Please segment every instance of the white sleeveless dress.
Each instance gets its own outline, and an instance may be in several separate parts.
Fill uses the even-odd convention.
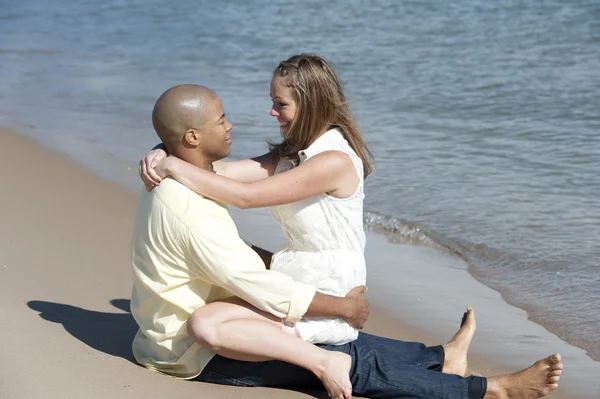
[[[331,129],[321,136],[305,150],[299,152],[300,163],[321,152],[334,150],[344,152],[351,158],[359,178],[359,184],[356,192],[349,198],[339,199],[326,194],[320,194],[298,202],[271,207],[270,212],[280,225],[288,241],[286,245],[272,257],[271,269],[290,275],[294,280],[312,285],[320,292],[337,296],[345,296],[352,288],[366,283],[366,268],[364,254],[366,240],[363,225],[364,174],[362,161],[352,149],[338,129]],[[296,332],[307,342],[340,345],[355,340],[359,332],[341,319],[323,319],[307,317],[296,323]],[[291,160],[282,158],[278,163],[275,174],[286,171],[296,166]]]

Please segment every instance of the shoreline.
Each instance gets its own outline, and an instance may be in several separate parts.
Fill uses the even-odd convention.
[[[135,325],[127,310],[131,287],[129,260],[129,244],[137,196],[120,185],[104,180],[84,167],[23,135],[6,128],[0,128],[3,143],[0,164],[8,189],[2,199],[0,210],[4,226],[0,229],[3,312],[3,323],[9,327],[1,333],[5,342],[16,342],[4,351],[2,384],[9,398],[82,396],[91,397],[126,397],[161,394],[178,396],[204,394],[214,398],[236,397],[315,397],[309,394],[277,389],[245,389],[198,383],[186,383],[149,372],[131,362],[130,347]],[[401,292],[392,299],[403,307],[397,314],[381,307],[390,299],[380,297],[391,293],[385,278],[387,258],[378,254],[385,245],[386,238],[369,234],[367,257],[375,266],[369,270],[369,292],[373,310],[365,331],[391,337],[437,344],[447,341],[457,329],[461,314],[453,310],[448,312],[448,320],[432,321],[431,313],[421,313],[423,306],[432,308],[431,302],[423,300],[421,306],[414,306],[406,299],[423,288],[408,278]],[[272,249],[278,242],[266,212],[241,213],[234,209],[233,215],[242,236],[257,245]],[[517,370],[500,362],[492,362],[479,342],[495,337],[485,330],[486,318],[499,316],[486,314],[477,306],[479,323],[470,363],[475,373],[487,375]],[[398,245],[390,259],[401,253],[416,264],[438,259],[442,267],[457,260],[443,258],[418,248]],[[551,398],[593,398],[570,389],[560,389]],[[537,360],[527,353],[517,359],[522,369]],[[449,268],[447,272],[453,275],[467,271]],[[523,347],[528,344],[519,341],[512,344]],[[37,384],[30,384],[31,377],[36,378]],[[441,298],[431,298],[435,304]]]

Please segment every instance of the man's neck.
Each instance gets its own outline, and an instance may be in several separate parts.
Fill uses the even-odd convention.
[[[213,164],[214,160],[210,158],[196,152],[187,152],[180,155],[179,158],[200,168],[212,172],[214,172]]]
[[[214,172],[213,164],[212,161],[209,161],[205,159],[203,159],[202,162],[195,163],[193,164],[200,168],[211,172]]]

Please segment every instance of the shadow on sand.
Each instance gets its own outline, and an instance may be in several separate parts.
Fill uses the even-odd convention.
[[[34,300],[27,303],[30,308],[40,313],[40,317],[48,321],[62,324],[66,331],[79,340],[92,348],[110,355],[120,357],[135,363],[131,348],[132,343],[137,330],[137,326],[130,312],[130,301],[126,299],[114,299],[109,302],[117,308],[128,313],[107,313],[84,309],[71,305]]]
[[[92,348],[110,355],[123,358],[136,364],[132,354],[131,346],[138,327],[130,312],[130,301],[126,299],[114,299],[109,302],[117,308],[128,313],[107,313],[84,309],[71,305],[34,300],[26,303],[31,309],[40,313],[40,317],[48,321],[61,324],[71,335]],[[318,399],[329,399],[326,392],[301,389],[289,389],[298,392],[302,392]]]

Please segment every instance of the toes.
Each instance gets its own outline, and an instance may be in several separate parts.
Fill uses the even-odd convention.
[[[344,390],[343,395],[344,398],[347,399],[351,398],[352,394],[352,389],[351,387]]]
[[[462,317],[461,320],[460,326],[463,327],[467,319],[468,313],[468,309],[467,312],[464,312]]]
[[[562,374],[562,370],[552,370],[554,371],[550,371],[547,375],[549,377],[561,376]]]
[[[461,320],[461,328],[466,323],[469,317],[470,317],[474,318],[475,314],[474,312],[474,308],[473,308],[469,306],[467,309],[466,313],[465,311],[464,313]]]
[[[560,376],[551,376],[553,377],[548,377],[546,380],[546,384],[554,384],[558,382],[560,378]]]
[[[560,370],[563,368],[563,364],[561,362],[561,355],[559,354],[555,354],[537,362],[535,363],[538,364],[544,364],[552,370]]]
[[[553,363],[555,364],[550,364],[549,366],[552,371],[557,370],[562,370],[563,368],[563,364],[561,363]]]
[[[555,364],[552,368],[555,370],[562,370],[563,368],[564,367],[562,363],[557,363],[559,364]]]

